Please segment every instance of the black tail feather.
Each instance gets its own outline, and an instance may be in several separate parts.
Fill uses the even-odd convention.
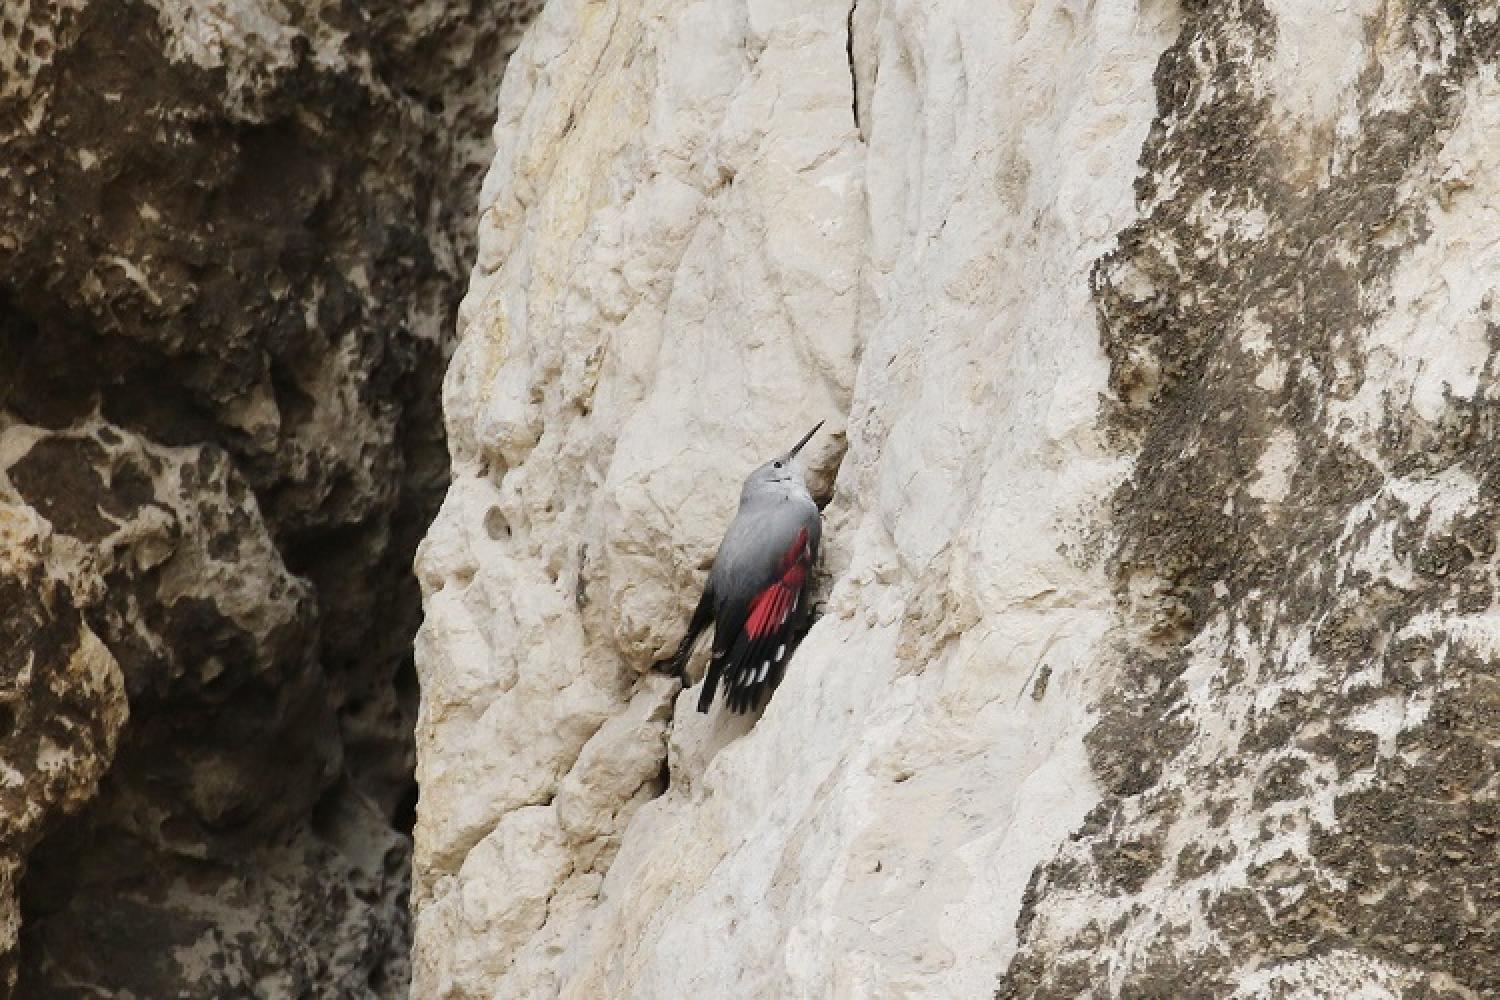
[[[706,586],[690,621],[687,631],[674,655],[668,663],[668,670],[682,681],[685,687],[690,685],[690,679],[686,669],[698,637],[714,617],[714,600],[711,588]]]
[[[741,714],[758,710],[769,698],[784,676],[786,664],[790,659],[801,636],[797,629],[789,627],[754,640],[742,634],[724,660],[722,678],[727,686],[726,701],[731,712]],[[760,677],[761,667],[766,667],[766,677]]]
[[[722,661],[716,657],[711,662],[705,677],[699,699],[697,708],[699,713],[707,713],[711,707],[718,685],[722,668]]]

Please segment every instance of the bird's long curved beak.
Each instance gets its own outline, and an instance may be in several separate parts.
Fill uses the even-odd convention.
[[[825,421],[821,421],[816,425],[787,453],[787,459],[789,460],[795,456],[800,450],[823,425]]]

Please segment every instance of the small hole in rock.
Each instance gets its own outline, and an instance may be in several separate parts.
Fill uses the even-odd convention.
[[[500,508],[492,506],[487,512],[484,519],[485,530],[492,540],[498,540],[511,537],[511,531]]]

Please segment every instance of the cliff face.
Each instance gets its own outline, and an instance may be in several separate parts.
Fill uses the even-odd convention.
[[[455,481],[417,560],[428,616],[420,634],[415,978],[420,996],[738,996],[1473,995],[1497,982],[1500,689],[1496,684],[1496,382],[1497,18],[1493,6],[1429,2],[1070,2],[553,0],[524,43],[501,90],[500,147],[481,196],[480,250],[444,395]],[[693,696],[647,668],[677,641],[744,473],[827,416],[809,460],[828,504],[825,609],[755,727],[692,711]]]
[[[479,10],[471,3],[87,2],[6,3],[0,17],[0,670],[0,991],[23,995],[404,995],[414,684],[408,657],[419,604],[408,561],[447,480],[436,397],[462,272],[471,255],[467,204],[491,155],[492,89],[532,3]]]
[[[1152,70],[1177,27],[1170,14],[1108,5],[1087,16],[1056,7],[1004,14],[963,5],[774,4],[551,5],[518,56],[502,92],[502,146],[484,190],[480,258],[445,396],[456,481],[419,559],[429,615],[417,647],[421,680],[416,977],[422,995],[784,995],[983,995],[1015,948],[1015,916],[1032,867],[1047,860],[1100,797],[1084,748],[1117,614],[1108,565],[1107,501],[1130,465],[1101,424],[1097,398],[1109,380],[1086,276],[1131,219],[1131,168],[1153,116]],[[839,475],[827,518],[827,608],[755,729],[696,714],[670,681],[642,672],[678,638],[744,474],[821,416],[832,420],[809,459],[822,485]]]

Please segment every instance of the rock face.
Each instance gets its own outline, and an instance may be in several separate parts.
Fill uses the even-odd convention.
[[[414,685],[409,652],[419,601],[406,566],[447,479],[437,400],[449,329],[470,247],[467,204],[491,155],[492,91],[532,3],[479,11],[468,3],[50,2],[7,4],[0,16],[0,491],[0,991],[25,996],[404,996]]]
[[[499,150],[482,191],[479,255],[443,397],[455,480],[417,559],[427,616],[420,634],[414,992],[423,997],[1475,996],[1500,982],[1493,921],[1500,908],[1500,685],[1497,681],[1495,388],[1500,18],[1487,4],[1285,1],[975,4],[959,0],[553,0],[533,28],[502,85]],[[755,726],[692,711],[693,694],[649,669],[680,635],[743,475],[823,416],[834,425],[809,456],[826,508],[825,608]]]

